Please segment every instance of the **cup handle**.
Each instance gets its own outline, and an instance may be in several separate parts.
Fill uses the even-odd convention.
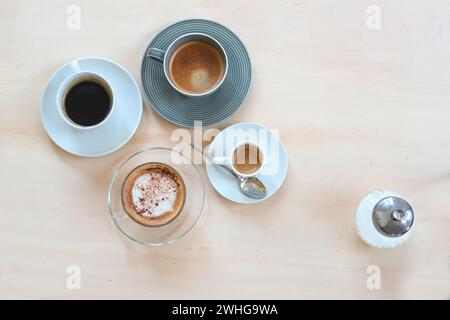
[[[160,63],[164,63],[165,51],[162,50],[157,48],[149,48],[145,56],[151,59]]]
[[[121,220],[126,218],[129,216],[122,210],[117,210],[113,212],[112,216],[114,220]]]
[[[81,70],[81,69],[77,60],[74,60],[70,62],[70,66],[73,72],[76,73],[80,72]]]
[[[219,156],[221,157],[217,156],[219,157],[212,157],[211,160],[214,164],[224,165],[228,165],[230,162],[228,158],[229,157],[225,157]]]

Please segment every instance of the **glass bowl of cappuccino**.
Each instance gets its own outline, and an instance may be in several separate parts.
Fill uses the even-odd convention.
[[[115,225],[125,236],[134,241],[147,246],[161,246],[175,242],[184,236],[195,226],[204,208],[206,196],[204,181],[198,168],[189,157],[182,153],[173,149],[162,147],[143,149],[132,155],[119,165],[113,176],[109,187],[108,198],[108,206],[110,215]]]

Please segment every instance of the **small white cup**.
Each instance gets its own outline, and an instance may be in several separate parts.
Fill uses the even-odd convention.
[[[110,117],[113,111],[115,103],[114,95],[113,90],[110,83],[103,77],[99,74],[95,72],[89,71],[82,71],[78,65],[77,61],[71,61],[70,66],[74,72],[64,80],[59,87],[57,91],[56,98],[56,104],[60,115],[67,124],[74,128],[78,130],[89,130],[100,127],[105,124]],[[109,112],[107,116],[100,122],[94,125],[86,126],[81,125],[76,123],[70,119],[66,112],[64,104],[65,96],[69,90],[73,87],[74,83],[81,81],[83,79],[92,79],[99,82],[108,91],[111,100],[111,104]]]
[[[226,156],[222,156],[212,157],[212,162],[216,164],[222,165],[226,165],[230,166],[233,171],[238,175],[242,177],[250,177],[255,176],[260,173],[264,166],[266,162],[265,152],[261,145],[258,144],[253,141],[249,140],[245,140],[238,143],[232,148],[231,147],[230,153]],[[257,170],[251,173],[244,173],[238,170],[234,165],[234,154],[236,150],[245,145],[249,145],[259,149],[260,166]]]

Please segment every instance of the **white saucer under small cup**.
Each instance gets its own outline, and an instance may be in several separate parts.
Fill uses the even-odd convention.
[[[218,134],[209,146],[208,151],[214,156],[223,156],[229,153],[231,148],[240,141],[249,140],[254,139],[258,146],[263,149],[264,155],[268,160],[264,165],[260,172],[255,176],[265,184],[268,193],[264,199],[253,199],[246,196],[240,191],[236,178],[219,166],[208,162],[206,164],[206,169],[208,177],[215,190],[225,198],[236,203],[247,204],[257,203],[265,200],[275,194],[281,186],[285,179],[287,173],[288,163],[287,153],[283,144],[279,138],[269,129],[258,124],[257,123],[239,123],[228,127]],[[253,137],[253,132],[261,133],[260,137]],[[250,137],[245,136],[245,132],[250,133]]]
[[[135,133],[139,125],[142,114],[142,100],[138,85],[129,72],[118,64],[108,59],[95,57],[85,57],[67,63],[58,69],[49,80],[42,96],[41,107],[41,117],[43,125],[51,140],[63,150],[76,155],[86,157],[93,157],[105,155],[117,150],[127,143]],[[75,61],[79,71],[92,72],[100,75],[110,83],[113,90],[115,105],[109,116],[108,121],[98,127],[87,130],[78,130],[70,126],[61,116],[56,104],[57,90],[63,82],[75,72],[73,67]]]
[[[373,216],[374,209],[377,204],[384,199],[391,197],[399,198],[404,200],[404,198],[393,192],[380,189],[370,193],[363,198],[359,204],[356,214],[356,224],[357,232],[361,239],[370,246],[378,248],[394,248],[399,246],[405,242],[410,237],[414,224],[410,228],[406,233],[400,236],[393,237],[384,234],[378,230],[374,223]]]

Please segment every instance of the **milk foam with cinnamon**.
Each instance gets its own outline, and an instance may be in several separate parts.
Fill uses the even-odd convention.
[[[145,217],[155,217],[160,216],[164,213],[174,211],[174,204],[177,197],[178,189],[178,184],[166,174],[165,174],[160,171],[154,171],[152,172],[148,172],[138,177],[135,181],[132,190],[132,199],[136,212]]]

